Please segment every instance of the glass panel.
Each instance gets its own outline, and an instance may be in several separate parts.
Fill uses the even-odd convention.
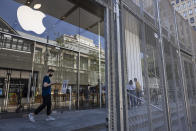
[[[104,11],[103,7],[89,0],[85,2],[71,0],[63,0],[56,2],[51,0],[47,1],[39,1],[41,7],[37,9],[33,8],[38,1],[25,2],[22,0],[10,1],[2,0],[0,6],[0,22],[1,32],[8,32],[14,34],[15,36],[4,34],[5,33],[0,34],[0,48],[2,49],[0,52],[0,68],[8,68],[12,70],[18,69],[16,70],[27,72],[33,72],[33,73],[25,76],[25,83],[26,97],[31,97],[25,101],[24,105],[28,105],[28,100],[30,103],[30,107],[35,108],[42,102],[42,85],[43,78],[47,73],[47,69],[55,69],[54,77],[50,79],[53,83],[56,80],[57,84],[53,86],[51,91],[52,95],[53,108],[59,108],[63,107],[71,109],[88,108],[97,107],[101,105],[105,107],[105,50],[104,27]],[[1,83],[5,83],[4,82],[6,75],[2,78]],[[5,84],[2,84],[1,90],[4,90]],[[68,85],[65,89],[64,90],[64,85]],[[4,57],[9,53],[9,57]],[[28,17],[32,15],[33,13],[34,17]],[[5,20],[7,24],[3,24]],[[23,37],[15,37],[18,35]],[[26,80],[26,76],[29,78]]]
[[[103,31],[104,27],[104,22],[103,17],[94,15],[90,12],[81,8],[80,8],[79,12],[80,18],[80,25],[84,25],[80,27],[80,31],[77,37],[79,41],[80,63],[79,62],[80,68],[80,90],[79,88],[80,94],[80,99],[79,103],[81,108],[92,107],[90,108],[97,107],[101,107],[105,105],[105,91],[104,93],[105,87],[105,81],[105,77],[101,75],[103,74],[101,65],[101,63],[103,67],[105,64],[105,43]],[[88,21],[93,23],[95,24],[89,25],[88,25],[84,23],[83,22],[85,18],[88,18]],[[88,31],[93,29],[93,32]]]
[[[0,69],[1,75],[1,90],[1,106],[0,104],[1,109],[0,111],[3,112],[20,112],[28,108],[27,95],[29,79],[31,72],[25,71],[20,71],[4,69]]]

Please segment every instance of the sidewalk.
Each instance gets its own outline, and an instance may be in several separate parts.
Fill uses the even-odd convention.
[[[52,113],[52,115],[57,119],[54,121],[46,121],[46,116],[45,114],[41,114],[35,117],[36,121],[35,123],[30,122],[26,115],[26,118],[21,118],[1,119],[0,122],[0,131],[106,131],[105,123],[106,111],[105,109],[93,109],[89,110],[73,111],[72,111]]]

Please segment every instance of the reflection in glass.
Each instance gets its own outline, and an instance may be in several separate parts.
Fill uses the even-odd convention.
[[[36,108],[42,100],[41,96],[42,92],[42,80],[48,69],[51,68],[55,70],[54,76],[51,81],[57,81],[57,84],[53,86],[52,95],[53,108],[59,108],[63,107],[71,109],[100,107],[105,105],[105,55],[104,24],[104,9],[100,6],[91,1],[85,1],[87,2],[65,0],[63,1],[55,2],[51,0],[47,1],[40,1],[41,7],[37,10],[45,14],[45,16],[42,20],[43,25],[36,23],[38,19],[37,15],[32,21],[36,21],[33,27],[28,30],[24,29],[17,17],[17,11],[19,7],[24,6],[23,0],[12,1],[2,0],[0,6],[0,17],[10,25],[15,30],[15,34],[32,40],[18,39],[7,36],[1,36],[2,41],[1,48],[10,49],[28,52],[30,54],[25,56],[30,56],[27,62],[28,66],[24,63],[24,65],[28,71],[34,73],[29,75],[27,86],[30,90],[30,103],[32,108]],[[41,26],[45,26],[46,30],[42,34],[36,33],[36,29]],[[62,85],[65,80],[68,82],[67,91],[62,93]],[[34,12],[33,4],[28,5]],[[4,66],[1,62],[0,67]],[[11,33],[12,30],[6,30]],[[18,69],[22,70],[19,65]],[[25,15],[23,19],[25,22]],[[18,65],[22,64],[21,61]]]

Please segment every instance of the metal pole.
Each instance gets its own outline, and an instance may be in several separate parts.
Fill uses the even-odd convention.
[[[116,19],[115,24],[117,24],[113,27],[116,27],[116,50],[117,52],[115,53],[117,62],[116,64],[119,66],[117,66],[118,68],[118,78],[117,87],[116,85],[117,91],[118,91],[116,96],[114,97],[117,97],[119,105],[116,105],[119,107],[117,107],[119,112],[117,112],[119,116],[118,118],[120,120],[116,122],[118,123],[116,124],[121,124],[117,126],[117,129],[123,131],[124,131],[125,128],[126,130],[126,125],[124,113],[124,107],[123,103],[124,99],[123,94],[124,96],[123,90],[124,88],[122,87],[123,83],[122,78],[122,67],[121,63],[122,65],[121,54],[121,36],[120,31],[121,33],[120,24],[120,15],[119,4],[120,4],[119,0],[115,0],[114,3],[114,10]]]
[[[167,83],[167,79],[166,70],[166,66],[164,54],[164,49],[162,37],[162,29],[160,15],[159,1],[158,0],[155,0],[156,2],[157,17],[158,19],[159,35],[159,40],[161,53],[162,63],[161,62],[163,69],[163,77],[164,91],[165,97],[164,95],[165,100],[166,104],[165,102],[166,107],[167,123],[168,123],[167,130],[170,131],[171,131],[171,126],[170,111],[168,98]]]
[[[113,104],[112,97],[111,80],[111,74],[110,76],[111,69],[111,65],[110,61],[111,63],[110,48],[111,48],[110,45],[111,41],[110,43],[110,25],[109,27],[110,19],[110,13],[109,8],[106,8],[105,15],[105,35],[106,41],[105,54],[106,70],[105,72],[106,76],[105,74],[106,80],[106,102],[107,116],[106,121],[108,125],[108,131],[112,131],[112,129],[113,121],[112,123],[113,117],[113,106],[112,106]]]
[[[32,78],[33,82],[33,97],[32,95],[33,99],[33,103],[34,102],[35,96],[35,89],[34,76],[34,68],[35,56],[36,42],[35,40],[34,45],[33,53],[32,66],[32,76],[33,80]]]
[[[5,104],[5,111],[7,111],[8,105],[9,92],[10,88],[11,72],[11,70],[9,68],[7,74],[7,79],[6,88],[7,88],[6,92],[7,92]]]
[[[122,24],[121,33],[122,31],[121,35],[121,39],[122,45],[121,43],[122,48],[121,46],[122,50],[121,48],[122,53],[121,51],[122,55],[121,53],[122,57],[121,56],[122,61],[122,74],[123,72],[122,79],[123,82],[122,85],[123,83],[122,87],[126,87],[123,90],[124,96],[123,94],[124,99],[123,97],[124,101],[124,106],[125,104],[124,109],[125,111],[124,112],[125,116],[127,116],[124,120],[126,121],[123,123],[127,123],[125,124],[125,128],[128,130],[130,130],[129,127],[129,119],[128,119],[129,117],[128,110],[129,112],[128,108],[128,104],[127,93],[126,84],[128,81],[127,63],[126,48],[125,32],[125,27],[126,27],[125,25],[126,15],[124,7],[124,5],[122,2],[120,6],[121,10],[121,26]]]
[[[32,69],[31,73],[29,77],[28,90],[27,97],[28,105],[29,110],[31,107],[30,102],[31,104],[30,98],[31,88],[31,84],[33,76],[34,68],[34,63],[35,53],[36,41],[34,41],[33,50],[32,54],[33,54],[32,58],[33,56],[32,61]],[[48,41],[48,35],[47,37],[47,43]]]
[[[99,97],[100,104],[100,108],[102,108],[102,89],[101,80],[102,82],[101,77],[101,48],[100,35],[100,21],[98,24],[98,37],[99,51],[99,65],[98,63],[99,68],[97,69],[99,69],[98,73],[99,79],[99,84],[98,82],[99,86],[99,93],[100,99]]]
[[[27,95],[28,107],[30,110],[30,96],[31,82],[32,74],[31,72],[29,76],[28,87],[28,91]]]
[[[70,92],[70,99],[69,102],[70,100],[69,105],[69,110],[71,110],[72,102],[72,87],[70,85],[69,88],[68,88]]]
[[[77,103],[78,109],[79,111],[79,106],[80,102],[79,104],[80,96],[80,52],[78,52],[78,67],[77,80]]]

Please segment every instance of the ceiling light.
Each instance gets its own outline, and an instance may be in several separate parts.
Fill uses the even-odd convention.
[[[41,8],[41,4],[35,4],[34,7],[34,9],[38,9]]]

